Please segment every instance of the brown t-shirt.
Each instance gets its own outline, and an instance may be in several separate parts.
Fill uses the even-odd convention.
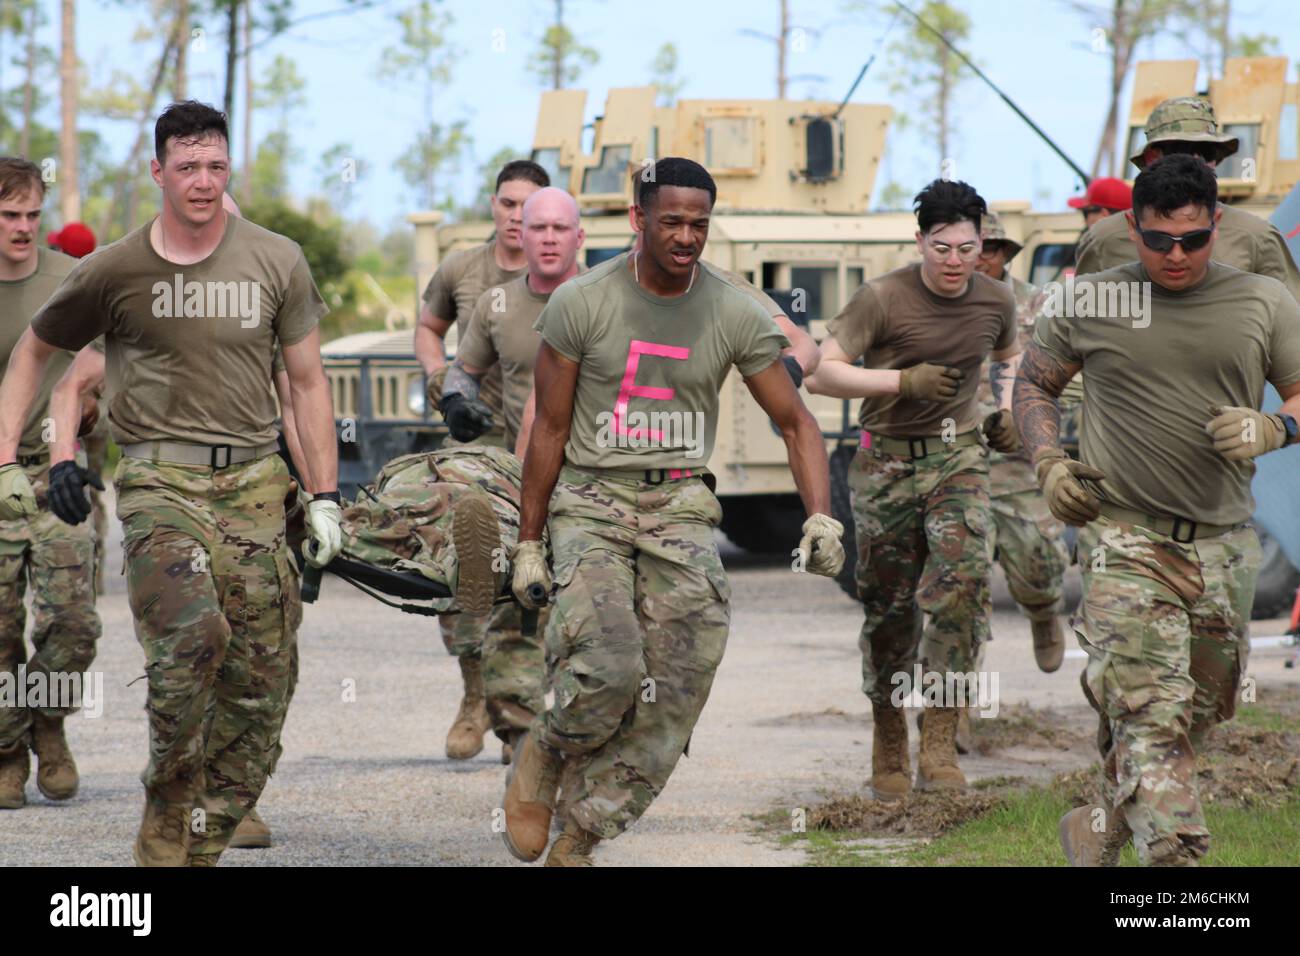
[[[1230,462],[1217,453],[1205,429],[1211,404],[1260,408],[1265,380],[1281,387],[1300,381],[1300,307],[1280,282],[1211,261],[1207,277],[1193,289],[1172,293],[1151,282],[1149,326],[1138,327],[1128,318],[1092,318],[1045,313],[1036,321],[1034,342],[1063,363],[1082,364],[1086,378],[1080,434],[1080,460],[1103,471],[1107,477],[1094,485],[1101,499],[1144,512],[1226,525],[1247,521],[1254,509],[1250,483],[1256,467],[1252,461]],[[1074,280],[1076,302],[1083,284],[1097,282],[1150,282],[1139,262]]]
[[[904,369],[924,362],[961,369],[966,374],[955,398],[942,402],[907,401],[896,395],[863,398],[859,421],[865,431],[903,438],[941,436],[946,418],[954,421],[958,435],[975,427],[979,420],[978,392],[982,364],[990,352],[1011,348],[1017,341],[1016,300],[1010,287],[976,272],[964,293],[957,297],[941,297],[923,284],[919,263],[902,267],[864,283],[827,328],[848,356],[862,356],[867,369]]]
[[[533,387],[533,368],[542,337],[533,327],[552,294],[538,294],[530,288],[525,275],[504,284],[487,289],[479,299],[463,331],[457,353],[459,360],[477,368],[491,369],[498,366],[502,375],[506,446],[513,450],[521,427],[523,411]]]
[[[24,279],[0,281],[0,380],[5,375],[10,354],[34,316],[56,290],[63,279],[78,264],[78,260],[52,249],[37,247],[38,261],[36,271]],[[37,455],[47,450],[42,424],[48,416],[48,405],[54,386],[71,363],[73,356],[66,352],[59,352],[52,356],[45,370],[27,417],[18,447],[19,456]]]
[[[293,345],[309,334],[328,310],[316,288],[303,253],[295,242],[239,217],[229,216],[220,245],[203,261],[185,266],[164,260],[150,244],[150,223],[82,261],[31,323],[37,335],[48,344],[76,351],[100,334],[105,334],[110,433],[118,444],[157,440],[251,447],[276,440],[272,363],[276,344]]]
[[[423,301],[435,317],[445,322],[458,324],[459,342],[463,342],[467,323],[479,299],[486,289],[505,284],[525,274],[527,267],[514,270],[504,270],[497,263],[495,257],[495,240],[479,246],[453,253],[441,264],[424,291]],[[482,383],[479,398],[492,409],[499,420],[503,415],[502,398],[503,391],[502,371],[494,367],[486,374]]]
[[[733,365],[747,378],[771,366],[790,343],[758,304],[706,268],[700,268],[689,292],[677,297],[656,297],[635,282],[624,253],[555,289],[536,326],[549,346],[579,365],[566,458],[570,465],[586,468],[700,469],[707,464],[716,434],[720,388]]]

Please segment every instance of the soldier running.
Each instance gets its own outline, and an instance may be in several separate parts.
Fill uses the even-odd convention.
[[[42,369],[57,348],[76,350],[104,334],[112,432],[123,453],[115,478],[118,516],[123,525],[128,595],[147,666],[150,746],[144,815],[133,853],[138,865],[212,865],[264,786],[283,723],[298,616],[296,566],[286,546],[284,501],[290,478],[277,450],[271,382],[274,347],[280,343],[314,491],[307,513],[313,564],[327,564],[340,545],[337,452],[329,388],[320,362],[318,321],[327,312],[300,248],[292,241],[223,211],[220,200],[230,174],[226,118],[208,105],[190,101],[169,105],[155,124],[154,180],[162,190],[162,212],[152,222],[87,259],[68,276],[16,346],[0,394],[0,461],[12,456],[23,416],[36,393]],[[75,472],[58,512],[69,520],[84,519],[89,509],[82,493],[83,474]]]
[[[1215,261],[1218,226],[1229,218],[1218,202],[1213,170],[1195,157],[1172,155],[1149,165],[1136,179],[1128,224],[1141,260],[1075,280],[1075,293],[1105,298],[1110,287],[1144,291],[1144,314],[1098,315],[1092,310],[1054,309],[1039,319],[1015,386],[1015,416],[1053,514],[1081,529],[1079,538],[1084,594],[1075,629],[1088,658],[1084,692],[1100,716],[1099,744],[1104,762],[1103,805],[1076,808],[1061,820],[1059,833],[1068,862],[1077,866],[1114,865],[1130,837],[1144,865],[1193,865],[1207,852],[1209,837],[1197,790],[1195,749],[1212,726],[1233,716],[1249,650],[1249,620],[1261,552],[1251,525],[1253,458],[1296,441],[1300,398],[1300,308],[1282,283]],[[1087,374],[1079,461],[1069,460],[1059,446],[1057,396],[1080,368]],[[1267,380],[1285,399],[1278,415],[1257,410]]]
[[[546,850],[559,781],[567,763],[580,762],[582,774],[565,774],[578,790],[566,796],[564,831],[551,848],[546,865],[589,865],[595,844],[618,836],[636,821],[665,786],[705,704],[729,629],[729,586],[713,538],[722,513],[705,466],[716,432],[719,388],[733,365],[784,436],[797,485],[809,516],[800,545],[807,570],[832,577],[843,564],[842,527],[829,516],[828,465],[819,426],[801,402],[779,358],[788,342],[761,307],[699,264],[717,188],[704,167],[684,158],[664,158],[643,187],[637,226],[644,236],[641,250],[612,259],[556,289],[538,322],[544,340],[535,368],[537,411],[524,468],[520,541],[514,552],[513,590],[522,603],[535,604],[534,590],[558,586],[547,634],[548,648],[558,662],[554,674],[555,701],[523,738],[504,798],[505,843],[518,859],[534,861]],[[541,538],[544,523],[549,527],[552,561],[548,562]]]
[[[414,338],[414,350],[428,377],[426,398],[429,406],[440,410],[455,442],[481,441],[504,448],[501,368],[495,367],[486,372],[477,395],[471,399],[460,391],[450,405],[442,404],[444,381],[450,367],[446,361],[444,339],[455,323],[462,341],[472,312],[483,292],[523,276],[528,266],[522,244],[522,213],[524,202],[539,189],[551,185],[547,172],[540,166],[524,159],[507,163],[499,172],[490,205],[496,234],[488,243],[450,255],[441,265],[426,288]],[[512,603],[494,607],[486,624],[472,613],[439,618],[443,641],[449,653],[457,658],[462,675],[463,695],[456,719],[446,735],[445,750],[448,759],[468,760],[482,751],[484,734],[494,722],[488,711],[484,682],[484,646],[510,655],[519,646],[521,626],[518,610]],[[503,762],[509,762],[509,746],[503,748]],[[510,728],[498,723],[498,732],[504,734]]]
[[[48,497],[56,493],[76,463],[60,460],[51,467],[50,443],[59,433],[48,428],[47,406],[54,383],[72,360],[67,352],[55,352],[43,376],[34,379],[30,415],[7,415],[7,427],[0,434],[0,607],[0,672],[25,690],[33,679],[45,681],[44,701],[26,705],[0,705],[0,809],[17,809],[25,804],[25,785],[30,773],[29,749],[38,756],[37,787],[49,800],[67,800],[76,793],[80,779],[64,734],[64,718],[77,709],[78,701],[51,698],[58,688],[80,687],[81,676],[93,660],[102,625],[95,607],[95,537],[90,526],[74,527],[59,521],[47,507]],[[0,376],[31,319],[78,262],[67,255],[37,246],[45,184],[38,167],[25,159],[4,156],[0,161]],[[24,597],[30,582],[33,593],[33,654],[28,660],[24,645],[26,617]],[[70,442],[78,429],[80,407],[67,436]]]
[[[917,248],[923,259],[866,282],[829,325],[819,368],[809,382],[810,392],[860,399],[861,446],[851,465],[849,481],[859,553],[856,575],[865,618],[860,634],[864,692],[872,702],[874,730],[871,783],[876,799],[899,800],[912,790],[905,711],[899,703],[919,670],[956,691],[924,715],[916,789],[965,789],[966,780],[956,761],[955,742],[960,711],[973,702],[976,657],[991,628],[988,452],[980,440],[981,429],[994,450],[1013,453],[1019,446],[1010,415],[1010,387],[1019,358],[1015,297],[1007,285],[975,272],[986,205],[973,188],[962,182],[936,179],[915,197]],[[979,370],[987,357],[995,363],[1003,407],[980,419],[977,393]],[[866,368],[852,367],[860,356]],[[923,635],[921,611],[928,616]]]

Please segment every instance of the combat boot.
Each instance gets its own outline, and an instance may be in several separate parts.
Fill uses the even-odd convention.
[[[908,732],[904,710],[888,704],[881,705],[873,703],[873,739],[871,784],[874,799],[882,801],[896,801],[908,795],[912,789],[911,772],[908,749]]]
[[[499,522],[496,513],[486,495],[473,491],[461,495],[453,507],[452,540],[456,551],[458,566],[456,590],[456,599],[463,613],[482,615],[491,611],[497,594],[497,579],[496,564],[502,552]]]
[[[146,803],[142,821],[133,852],[135,864],[142,867],[187,866],[189,859],[189,848],[191,840],[190,819],[193,802],[192,793],[184,783],[174,783],[168,786],[146,790]]]
[[[483,750],[483,737],[490,727],[490,719],[486,706],[481,658],[467,655],[458,659],[463,681],[463,696],[456,719],[447,735],[445,746],[446,755],[449,759],[458,760],[470,759]]]
[[[955,740],[960,707],[933,707],[928,710],[922,727],[916,784],[916,790],[965,790],[967,782],[956,761]]]
[[[21,809],[25,803],[25,785],[30,773],[30,759],[26,739],[22,739],[8,751],[0,753],[0,809]]]
[[[1076,808],[1063,816],[1060,821],[1058,830],[1061,846],[1071,867],[1113,867],[1118,865],[1121,849],[1131,838],[1131,833],[1121,814],[1107,811],[1099,805],[1093,804]],[[1104,829],[1097,830],[1096,823],[1105,821]]]
[[[972,707],[960,708],[955,740],[956,751],[958,755],[968,755],[975,749],[973,739],[971,719],[971,712],[976,708]]]
[[[1064,659],[1065,639],[1058,615],[1053,614],[1049,619],[1031,621],[1031,629],[1036,663],[1042,672],[1051,673],[1059,669]]]
[[[577,867],[593,865],[592,852],[602,838],[583,829],[573,821],[569,819],[562,834],[556,839],[547,856],[544,867]]]
[[[50,800],[66,800],[75,795],[79,784],[78,772],[65,738],[63,727],[64,717],[48,717],[36,712],[33,717],[32,748],[38,758],[37,784],[40,792]]]
[[[564,761],[563,755],[542,743],[531,732],[522,737],[509,773],[503,804],[505,824],[502,834],[504,842],[512,855],[524,862],[535,862],[546,848]]]
[[[270,828],[262,819],[254,807],[240,821],[235,830],[228,845],[231,848],[264,848],[272,846],[272,836]]]

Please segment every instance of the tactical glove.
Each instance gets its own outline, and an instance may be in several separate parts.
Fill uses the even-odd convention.
[[[989,415],[983,421],[982,430],[991,448],[995,451],[1006,454],[1010,454],[1020,450],[1021,444],[1018,431],[1015,426],[1012,414],[1009,410],[1002,409]]]
[[[903,399],[936,402],[954,398],[964,377],[960,369],[927,363],[923,363],[900,371],[899,395]]]
[[[338,555],[342,545],[341,519],[342,511],[340,504],[326,497],[314,497],[306,506],[306,522],[308,533],[308,538],[304,546],[304,556],[309,564],[317,568],[323,568]]]
[[[446,363],[427,376],[426,389],[426,400],[427,410],[442,413],[442,406],[441,399],[443,386],[450,367],[450,363]]]
[[[15,462],[0,467],[0,520],[12,520],[35,516],[38,512],[35,492],[22,467]]]
[[[1213,441],[1214,447],[1228,461],[1247,460],[1282,447],[1286,441],[1286,431],[1280,419],[1275,415],[1270,415],[1245,407],[1211,405],[1209,409],[1212,418],[1204,428]]]
[[[79,524],[89,516],[91,509],[85,489],[88,484],[103,492],[105,487],[99,475],[69,460],[52,465],[49,472],[49,507],[63,522],[74,525]]]
[[[1049,449],[1037,456],[1036,468],[1038,480],[1052,514],[1058,519],[1073,526],[1081,527],[1099,516],[1100,501],[1084,488],[1079,479],[1099,481],[1105,479],[1105,474],[1097,469],[1069,458],[1059,449]]]
[[[442,413],[452,436],[459,441],[466,442],[471,441],[492,428],[494,423],[491,409],[477,398],[466,398],[462,393],[454,392],[442,398]]]
[[[803,535],[799,544],[800,551],[806,556],[806,570],[811,573],[834,578],[841,570],[845,561],[845,553],[842,543],[844,528],[840,522],[823,513],[815,513],[806,520],[802,527]]]
[[[533,610],[543,607],[548,603],[552,579],[547,563],[544,545],[540,540],[519,541],[510,554],[513,565],[512,591],[516,599],[523,608]]]

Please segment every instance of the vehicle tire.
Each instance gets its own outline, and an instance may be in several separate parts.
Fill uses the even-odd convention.
[[[843,544],[846,554],[845,564],[836,580],[843,591],[856,600],[858,596],[855,575],[857,557],[856,536],[848,481],[849,469],[857,449],[853,446],[844,445],[837,448],[830,456],[830,475],[832,516],[844,526]]]
[[[1300,572],[1291,565],[1279,542],[1256,524],[1256,529],[1260,539],[1262,553],[1252,614],[1252,619],[1267,619],[1288,616],[1294,605],[1297,588],[1300,584]]]
[[[730,541],[744,550],[759,554],[790,554],[798,544],[805,515],[798,495],[731,496],[723,501],[723,517],[720,528]]]

